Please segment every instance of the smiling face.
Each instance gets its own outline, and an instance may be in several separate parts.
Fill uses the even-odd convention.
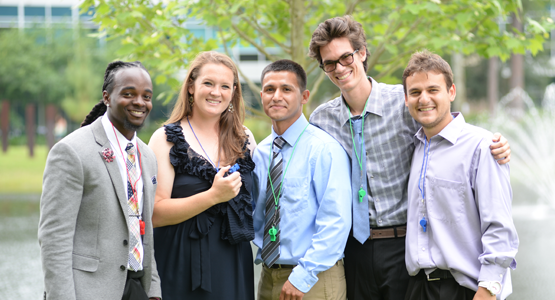
[[[104,103],[109,106],[107,110],[109,119],[116,129],[130,140],[133,136],[135,132],[141,128],[152,107],[152,96],[153,92],[152,83],[149,75],[145,70],[138,68],[126,68],[116,72],[114,80],[114,86],[110,94],[104,90],[103,95]]]
[[[310,92],[307,90],[301,92],[298,83],[296,74],[289,71],[272,72],[265,73],[262,84],[262,89],[261,93],[262,105],[265,112],[272,120],[274,130],[279,135],[283,134],[301,115],[303,104],[307,103]]]
[[[338,60],[345,55],[353,53],[356,50],[360,50],[353,55],[354,60],[352,64],[344,66],[338,63],[335,70],[326,74],[333,83],[340,89],[343,94],[347,94],[358,87],[363,80],[368,81],[366,78],[366,73],[364,70],[363,62],[366,58],[366,50],[363,46],[362,49],[353,49],[353,48],[348,38],[344,37],[336,38],[326,45],[320,48],[320,54],[322,58],[322,63],[324,64],[329,61],[333,61]]]
[[[405,105],[407,106],[412,117],[423,126],[424,131],[428,139],[436,135],[446,126],[451,122],[452,118],[450,112],[450,103],[455,99],[456,91],[454,83],[447,91],[445,79],[443,74],[433,71],[428,72],[416,72],[406,78],[406,84],[407,94],[405,97]]]
[[[193,109],[193,116],[197,115],[205,117],[218,117],[228,108],[232,98],[235,87],[234,86],[234,75],[231,69],[222,64],[209,63],[205,65],[200,69],[199,74],[195,81],[188,89],[189,93],[193,95],[194,100]]]

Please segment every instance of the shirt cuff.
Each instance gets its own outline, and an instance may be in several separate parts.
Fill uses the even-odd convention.
[[[490,281],[503,282],[504,275],[507,273],[507,268],[499,265],[493,264],[485,264],[481,266],[478,282],[486,281]]]
[[[303,293],[307,293],[316,283],[318,281],[318,277],[306,271],[302,266],[298,265],[293,270],[288,279],[291,283],[294,286]]]

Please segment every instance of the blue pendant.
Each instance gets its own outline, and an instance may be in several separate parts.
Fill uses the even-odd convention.
[[[424,216],[420,221],[419,223],[421,226],[423,230],[423,232],[426,232],[427,226],[427,221]]]

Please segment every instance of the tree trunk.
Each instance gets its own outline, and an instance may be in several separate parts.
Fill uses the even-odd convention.
[[[456,99],[453,103],[452,111],[461,111],[462,113],[466,113],[467,107],[468,109],[466,87],[465,76],[465,70],[464,57],[462,53],[454,53],[452,58],[453,62],[453,71],[454,81],[456,88]]]
[[[3,100],[0,115],[0,123],[2,147],[2,151],[5,153],[7,152],[9,140],[9,122],[10,104],[7,100]]]
[[[490,113],[491,117],[495,117],[496,113],[497,103],[499,99],[499,88],[498,90],[499,82],[499,61],[497,57],[491,57],[488,61],[488,100]]]
[[[511,91],[516,88],[524,89],[524,56],[520,54],[513,54],[511,57],[511,66],[510,89]],[[522,97],[516,97],[513,101],[510,106],[518,112],[524,112],[524,105]],[[517,30],[521,31],[523,30],[523,26],[520,20],[517,16],[513,14],[512,24]]]
[[[305,23],[305,14],[306,14],[303,0],[291,0],[290,5],[291,27],[291,59],[299,64],[304,67],[305,67],[306,48],[305,48],[303,43],[304,39]]]
[[[291,0],[290,5],[291,27],[291,59],[296,62],[302,66],[306,69],[307,66],[305,65],[306,55],[307,50],[303,43],[304,39],[305,21],[305,17],[306,13],[304,0]],[[303,111],[308,118],[309,113],[310,103],[311,98],[309,98],[308,103],[303,107]]]
[[[45,113],[46,123],[46,138],[48,146],[48,149],[50,149],[54,146],[55,142],[54,130],[55,124],[55,119],[57,112],[56,106],[52,104],[48,104],[46,107]]]
[[[33,104],[28,104],[27,103],[25,112],[26,126],[26,132],[29,151],[29,155],[30,157],[34,157],[34,153],[35,139],[36,132],[35,111],[35,105]]]

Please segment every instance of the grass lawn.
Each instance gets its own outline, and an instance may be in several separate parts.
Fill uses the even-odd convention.
[[[34,157],[29,157],[27,146],[10,146],[7,153],[0,152],[0,193],[5,194],[39,194],[42,190],[42,179],[46,161],[47,153],[47,146],[36,146],[35,149]]]

